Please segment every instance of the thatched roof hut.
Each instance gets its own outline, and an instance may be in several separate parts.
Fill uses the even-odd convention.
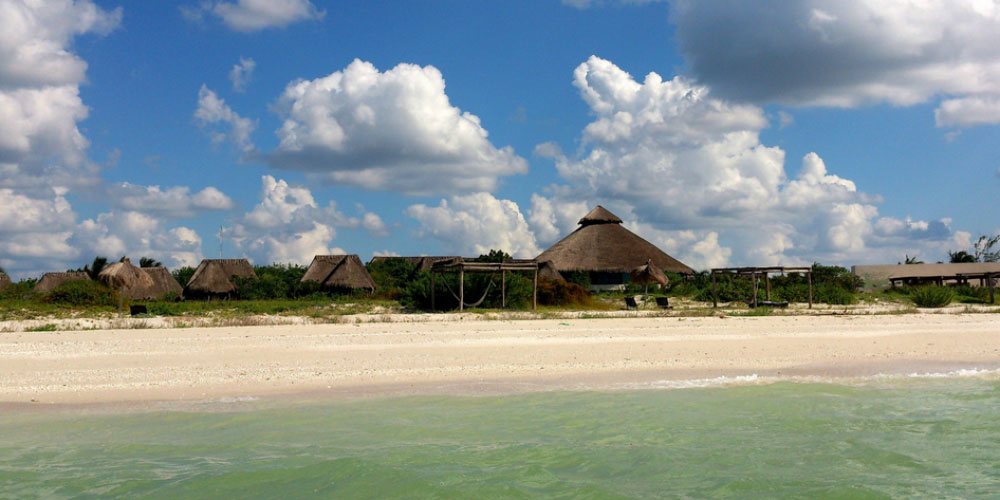
[[[345,290],[352,290],[363,289],[373,293],[376,286],[374,281],[357,255],[316,255],[311,263],[301,281],[314,281],[320,283],[323,288]]]
[[[0,292],[1,292],[13,283],[7,274],[0,272]]]
[[[247,259],[203,259],[184,289],[184,294],[190,296],[209,296],[214,295],[218,296],[232,294],[236,289],[231,279],[235,276],[245,278],[258,278],[253,268]]]
[[[694,274],[693,269],[667,254],[649,242],[622,226],[622,220],[602,206],[597,206],[579,221],[580,227],[538,256],[536,260],[540,261],[549,260],[562,274],[578,271],[591,272],[592,279],[618,276],[607,283],[594,282],[594,284],[622,284],[629,273],[638,267],[650,262],[663,271],[685,274]]]
[[[118,290],[124,295],[128,296],[127,291],[134,289],[143,289],[152,286],[152,279],[138,267],[131,264],[130,259],[123,257],[121,261],[108,265],[98,274],[97,279],[109,287]]]
[[[69,272],[49,272],[44,274],[34,288],[35,293],[48,293],[58,286],[69,281],[82,280],[88,281],[92,280],[86,272],[78,271],[71,271]]]
[[[123,296],[133,300],[151,300],[162,299],[172,292],[179,298],[183,295],[183,289],[165,266],[144,268],[134,267],[137,271],[143,275],[145,279],[139,278],[132,285],[115,287]],[[113,264],[100,273],[99,278],[107,284],[106,278],[102,279],[112,266],[118,265]]]
[[[415,266],[417,271],[422,272],[429,272],[434,262],[459,258],[456,256],[409,256],[405,257],[393,256],[374,256],[369,262],[369,264],[393,260],[403,260]]]
[[[657,283],[663,286],[669,285],[669,280],[663,272],[651,262],[647,262],[647,263],[634,269],[630,274],[630,278],[631,282],[639,284],[646,284]]]

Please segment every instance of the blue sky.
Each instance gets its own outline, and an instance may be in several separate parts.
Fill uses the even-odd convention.
[[[575,228],[576,219],[600,203],[621,216],[630,228],[695,268],[732,264],[875,263],[901,261],[905,253],[933,262],[1000,228],[991,203],[1000,185],[1000,5],[996,2],[940,2],[768,1],[752,6],[721,1],[351,2],[228,0],[184,3],[53,0],[40,5],[0,0],[0,71],[0,229],[0,265],[17,277],[82,265],[98,255],[154,256],[172,267],[219,255],[220,237],[224,256],[306,264],[315,253],[401,254],[475,254],[495,247],[530,258]]]

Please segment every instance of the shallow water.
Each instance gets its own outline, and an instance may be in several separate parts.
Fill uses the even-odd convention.
[[[1000,378],[972,377],[876,379],[854,385],[790,382],[710,388],[653,389],[618,392],[558,392],[490,397],[415,397],[326,402],[225,402],[198,410],[109,413],[65,412],[7,412],[0,415],[0,498],[419,498],[997,498],[1000,484]]]

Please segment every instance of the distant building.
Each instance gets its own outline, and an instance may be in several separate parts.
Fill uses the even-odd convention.
[[[549,261],[565,278],[576,272],[588,273],[592,289],[620,289],[630,281],[629,275],[633,270],[650,262],[663,271],[684,274],[694,274],[693,269],[667,254],[654,245],[622,226],[622,220],[602,206],[598,206],[578,221],[580,227],[535,258],[538,262]]]
[[[967,281],[970,286],[980,286],[979,279],[964,279],[959,275],[974,275],[988,273],[1000,273],[1000,263],[940,263],[938,264],[907,264],[885,265],[860,265],[852,266],[852,273],[864,280],[864,289],[869,290],[881,289],[890,286],[892,281],[914,284],[935,282],[937,283]]]
[[[370,293],[374,291],[376,286],[374,281],[357,255],[316,255],[300,281],[313,281],[319,283],[323,289],[345,291],[364,290]]]
[[[203,259],[188,282],[184,290],[184,295],[191,298],[202,297],[229,297],[237,290],[231,278],[236,277],[257,279],[257,276],[253,267],[247,259]]]

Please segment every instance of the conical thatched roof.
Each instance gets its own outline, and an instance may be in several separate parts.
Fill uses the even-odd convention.
[[[323,288],[344,289],[363,289],[374,292],[375,283],[357,255],[350,255],[317,255],[311,263],[301,281],[314,281],[320,283]]]
[[[623,221],[618,217],[600,205],[598,205],[582,218],[578,222],[578,224],[583,225],[607,223],[614,223],[621,224]]]
[[[129,297],[128,290],[133,289],[144,289],[152,286],[153,282],[149,275],[144,272],[138,267],[131,264],[130,259],[123,257],[121,261],[107,266],[98,274],[98,280],[110,287],[120,291],[125,295]]]
[[[203,259],[184,289],[184,294],[199,295],[226,295],[235,291],[235,286],[229,279],[234,276],[246,278],[258,278],[252,266],[247,259]]]
[[[537,257],[538,261],[550,260],[560,272],[585,271],[608,272],[629,272],[649,261],[662,270],[684,274],[693,274],[694,270],[670,256],[652,244],[622,226],[619,218],[599,205],[580,221],[581,226]]]
[[[92,280],[86,272],[78,271],[71,271],[69,272],[49,272],[44,274],[39,282],[34,286],[34,291],[38,293],[48,293],[58,286],[68,281],[81,280]]]
[[[548,278],[553,279],[563,279],[557,268],[555,266],[551,261],[538,261],[539,267],[539,276]]]
[[[12,283],[8,275],[4,273],[0,273],[0,291],[2,291],[12,284]]]
[[[669,284],[669,280],[660,269],[650,262],[634,269],[630,274],[630,282],[638,284],[643,284],[658,283],[665,286]]]
[[[444,260],[448,260],[458,258],[457,256],[409,256],[405,257],[389,256],[374,256],[368,263],[374,263],[398,259],[403,260],[415,266],[417,271],[425,272],[429,272],[433,263]]]

